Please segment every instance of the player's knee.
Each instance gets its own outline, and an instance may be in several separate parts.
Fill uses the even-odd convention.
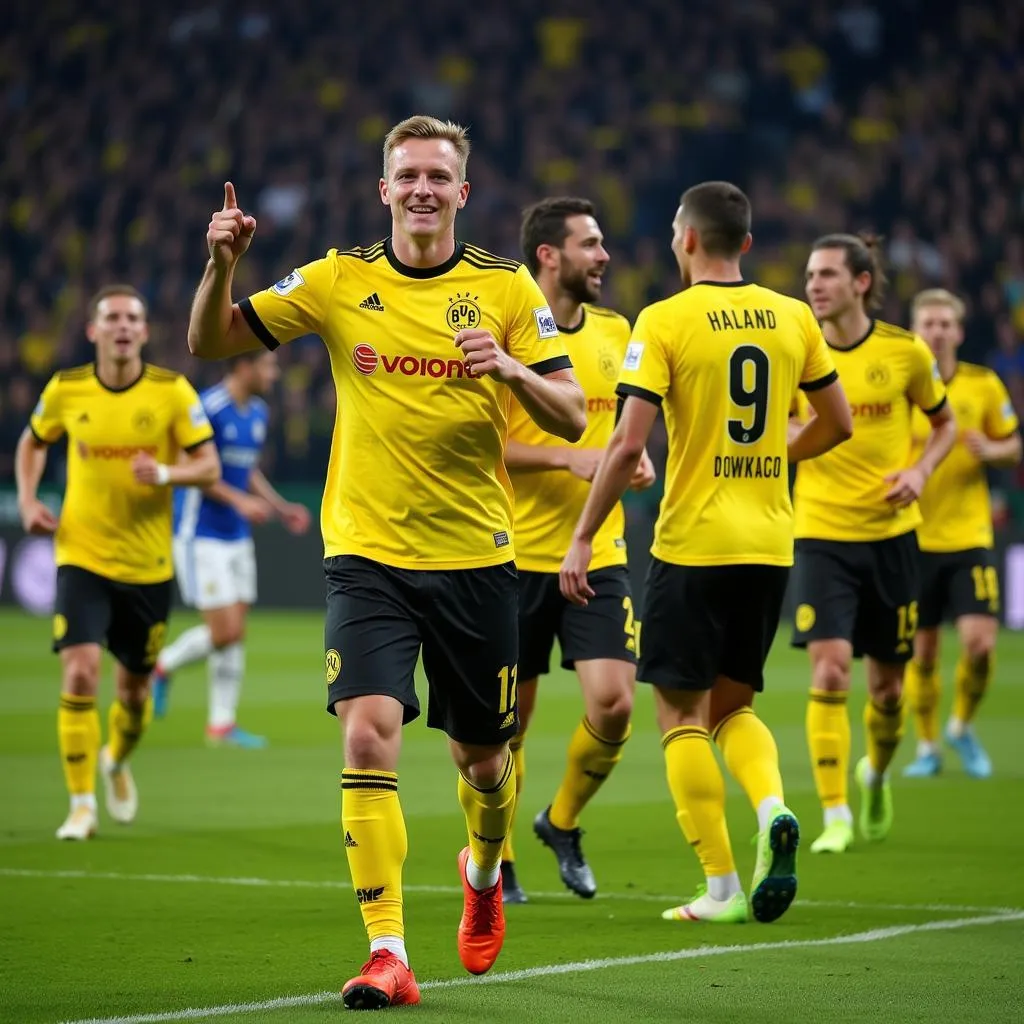
[[[398,740],[398,732],[391,728],[391,724],[366,716],[359,715],[346,718],[344,725],[344,745],[346,766],[350,768],[379,768],[384,765],[393,763],[395,750]]]
[[[466,779],[476,787],[482,789],[492,788],[501,782],[501,778],[505,770],[508,756],[506,747],[481,747],[465,745],[453,742],[451,745],[453,757],[459,770]]]
[[[815,689],[833,692],[848,691],[850,687],[850,665],[845,659],[829,655],[824,655],[815,662],[813,673],[813,684]]]
[[[230,619],[211,625],[211,642],[214,648],[218,650],[241,642],[245,637],[244,619]]]
[[[964,639],[964,652],[975,669],[983,669],[988,667],[994,648],[995,638],[987,631],[979,631],[968,634]]]
[[[600,735],[608,737],[621,735],[628,726],[632,713],[634,702],[634,689],[631,685],[618,688],[605,690],[588,701],[587,716],[591,723]]]
[[[63,659],[63,692],[78,696],[94,695],[98,690],[100,666],[100,652],[86,649],[65,652]]]

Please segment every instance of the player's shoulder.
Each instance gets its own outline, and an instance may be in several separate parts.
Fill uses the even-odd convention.
[[[630,328],[630,323],[627,317],[614,310],[601,306],[586,303],[585,305],[588,315],[592,315],[600,320],[616,326],[622,326],[628,331]]]
[[[957,374],[962,375],[966,379],[979,383],[988,382],[999,379],[995,371],[988,367],[973,363],[963,361],[959,361],[957,365]]]
[[[262,397],[254,396],[251,399],[252,407],[259,417],[265,419],[269,419],[269,405]]]
[[[199,397],[208,416],[214,417],[232,404],[232,397],[223,381],[201,391]]]
[[[342,264],[347,261],[359,261],[367,263],[374,263],[385,256],[385,240],[382,239],[368,246],[356,246],[345,249],[331,248],[324,259],[336,261]]]
[[[499,256],[477,246],[467,243],[463,243],[462,261],[477,269],[503,271],[515,274],[522,265],[519,261]]]
[[[907,329],[876,318],[873,328],[874,337],[891,341],[898,341],[910,344],[919,343],[924,344],[923,340],[915,333]]]
[[[146,363],[144,367],[143,374],[143,379],[152,384],[159,385],[176,385],[183,377],[182,373]]]
[[[78,366],[62,369],[55,372],[52,379],[61,384],[66,384],[90,380],[95,377],[95,364],[91,363],[87,363]]]

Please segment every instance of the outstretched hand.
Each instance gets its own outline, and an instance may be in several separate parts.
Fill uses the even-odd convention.
[[[224,188],[224,202],[221,210],[213,213],[207,233],[207,242],[211,257],[216,265],[223,270],[231,269],[248,248],[256,229],[256,221],[253,216],[244,214],[238,205],[233,183],[226,182]]]

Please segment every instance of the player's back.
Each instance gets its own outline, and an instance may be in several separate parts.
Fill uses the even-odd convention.
[[[248,493],[251,473],[257,467],[267,431],[268,407],[262,399],[254,396],[243,406],[235,402],[223,381],[199,394],[212,428],[222,467],[222,479],[227,485]],[[251,531],[248,522],[231,506],[206,495],[198,488],[178,488],[174,497],[174,534],[182,538],[209,537],[225,540],[235,540],[248,537]]]
[[[669,444],[665,491],[651,552],[663,561],[686,565],[745,564],[791,565],[794,517],[788,489],[787,426],[789,409],[798,386],[823,386],[836,378],[817,323],[806,304],[752,283],[728,284],[700,283],[641,311],[620,377],[620,393],[662,397]]]

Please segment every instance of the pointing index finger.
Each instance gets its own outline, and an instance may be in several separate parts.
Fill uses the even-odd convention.
[[[237,200],[233,183],[229,181],[224,184],[224,201],[223,210],[233,209],[237,208]]]

